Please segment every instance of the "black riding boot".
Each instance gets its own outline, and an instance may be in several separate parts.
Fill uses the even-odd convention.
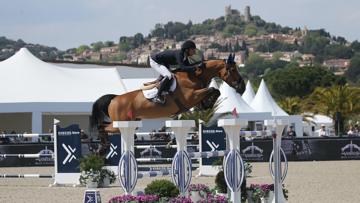
[[[161,94],[165,91],[168,91],[170,89],[170,85],[172,80],[167,77],[163,77],[165,78],[160,82],[160,86],[158,90],[157,96],[152,100],[157,103],[164,104],[165,102],[165,96],[164,96]]]

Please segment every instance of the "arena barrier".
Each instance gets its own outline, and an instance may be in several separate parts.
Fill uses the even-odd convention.
[[[81,156],[81,151],[80,130],[77,125],[72,125],[66,128],[60,128],[58,125],[59,121],[54,118],[53,134],[1,134],[0,137],[4,138],[9,137],[30,138],[46,136],[52,136],[54,140],[54,150],[53,154],[0,154],[0,158],[33,158],[50,157],[54,159],[54,174],[0,174],[0,178],[54,178],[54,183],[49,186],[63,185],[65,184],[78,185],[79,183],[80,172],[79,169],[79,160]]]
[[[224,163],[224,174],[226,183],[231,192],[230,196],[233,203],[241,203],[241,193],[240,189],[245,173],[244,164],[240,155],[240,129],[247,124],[247,120],[235,119],[222,119],[218,121],[218,126],[224,127],[229,145],[229,151],[213,152],[203,152],[187,153],[186,148],[186,132],[195,125],[195,121],[183,120],[178,120],[166,121],[166,127],[172,128],[177,142],[177,147],[178,151],[172,160],[172,165],[171,174],[173,181],[177,186],[184,197],[191,180],[192,175],[191,164],[191,158],[209,157],[216,156],[225,156]],[[137,164],[137,160],[134,155],[134,141],[133,136],[136,129],[142,126],[141,121],[114,121],[113,126],[119,129],[122,133],[122,155],[119,162],[118,175],[122,187],[127,194],[131,194],[139,178],[169,175],[169,171],[163,171],[151,172],[144,174],[138,173]],[[274,141],[274,166],[275,170],[272,169],[272,162],[269,163],[270,172],[274,177],[275,184],[274,185],[275,189],[274,202],[286,202],[282,190],[282,183],[287,173],[282,177],[280,152],[281,136],[284,129],[285,125],[278,125],[273,135]]]

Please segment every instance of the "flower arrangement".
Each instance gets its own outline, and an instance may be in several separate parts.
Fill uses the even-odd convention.
[[[250,187],[250,191],[253,191],[251,199],[255,200],[263,198],[267,195],[268,195],[270,191],[274,191],[274,185],[272,184],[251,184]]]
[[[185,197],[180,196],[172,198],[167,202],[172,203],[193,203],[193,202],[190,197]]]
[[[204,184],[190,184],[188,190],[189,192],[194,191],[202,191],[207,193],[211,191],[210,190],[208,186]]]
[[[109,180],[109,184],[111,184],[115,182],[116,178],[116,176],[114,172],[110,170],[106,169],[101,169],[100,172],[100,182],[103,183],[104,183],[104,181],[107,177]]]
[[[206,199],[203,199],[199,201],[196,202],[199,203],[228,203],[229,201],[229,200],[226,196],[220,195],[214,195],[211,193],[209,193]]]
[[[99,171],[95,171],[92,169],[91,169],[87,171],[82,171],[80,177],[80,179],[79,180],[82,185],[85,185],[91,182],[96,182],[97,184],[100,180],[100,173]]]
[[[117,196],[110,199],[108,203],[154,203],[159,201],[159,197],[156,195],[140,195],[136,196],[130,195],[120,195],[122,196]]]
[[[252,191],[252,196],[247,198],[252,198],[252,200],[260,200],[260,199],[265,197],[269,195],[270,191],[274,191],[274,184],[251,184],[249,189],[247,190]],[[287,199],[288,197],[288,190],[286,189],[284,184],[282,185],[284,197]]]

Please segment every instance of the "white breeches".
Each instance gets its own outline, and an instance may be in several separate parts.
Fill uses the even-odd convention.
[[[154,69],[161,75],[170,79],[172,78],[172,75],[170,71],[163,65],[157,63],[153,60],[152,60],[150,56],[150,66]]]

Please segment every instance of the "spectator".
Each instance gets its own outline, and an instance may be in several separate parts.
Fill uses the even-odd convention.
[[[347,134],[349,137],[356,136],[355,129],[355,127],[351,126],[350,127],[350,128],[348,132],[347,133]]]
[[[296,137],[296,133],[294,129],[294,126],[290,126],[290,127],[287,133],[287,136],[291,138],[295,138]]]
[[[321,124],[321,127],[318,132],[319,132],[319,137],[327,137],[328,135],[326,128],[324,124]]]
[[[80,132],[80,139],[83,140],[87,140],[89,138],[88,135],[84,132],[85,131],[81,129]]]
[[[10,142],[9,138],[7,137],[3,138],[0,138],[0,144],[9,144]],[[7,134],[7,132],[5,131],[0,131],[0,134]]]
[[[357,121],[354,127],[354,133],[359,136],[360,131],[359,122],[360,121]]]

